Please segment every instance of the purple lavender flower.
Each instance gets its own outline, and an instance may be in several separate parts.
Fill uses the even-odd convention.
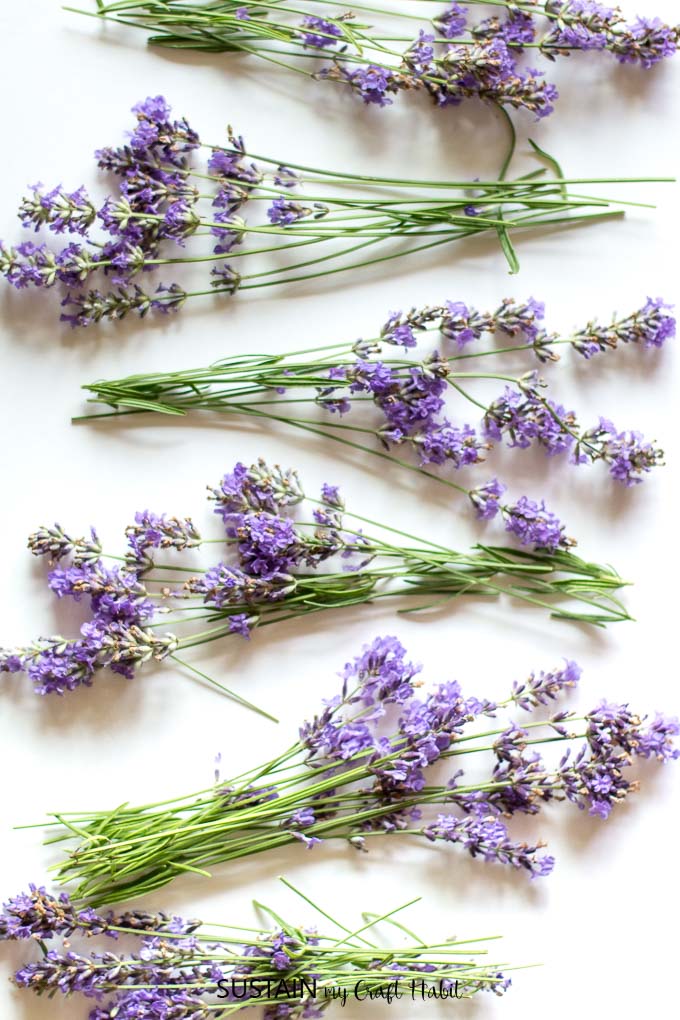
[[[483,20],[471,28],[471,33],[474,39],[490,41],[497,38],[516,50],[521,51],[524,45],[530,44],[534,41],[536,33],[536,27],[531,15],[521,11],[509,10],[507,18],[501,19],[497,14]]]
[[[415,73],[420,76],[435,73],[435,68],[433,64],[434,52],[434,46],[433,48],[434,35],[420,30],[419,36],[404,53],[403,59],[406,66]]]
[[[32,682],[35,693],[41,695],[56,694],[61,696],[82,686],[91,686],[95,673],[99,666],[98,658],[101,651],[101,645],[96,639],[68,640],[57,638],[39,642],[21,657],[21,667]]]
[[[425,830],[425,835],[432,841],[439,840],[462,844],[473,858],[479,856],[488,861],[495,860],[529,872],[532,878],[550,874],[554,866],[554,858],[545,855],[538,856],[543,844],[532,845],[513,842],[509,839],[507,828],[494,813],[486,814],[481,808],[478,813],[472,813],[463,818],[440,814],[435,822]]]
[[[290,828],[304,828],[309,827],[317,822],[314,811],[311,807],[305,807],[295,811],[290,817],[282,822],[282,826]]]
[[[396,387],[389,384],[389,388],[380,383],[382,392],[376,392],[375,386],[378,375],[371,373],[371,387],[375,395],[376,404],[382,409],[391,428],[395,428],[407,435],[414,431],[432,423],[435,415],[444,407],[443,394],[446,388],[446,380],[436,371],[430,370],[429,366],[410,368],[405,378],[401,379]],[[437,356],[435,351],[431,361],[436,362]]]
[[[680,757],[680,750],[673,746],[673,737],[680,735],[680,722],[676,717],[670,718],[657,712],[654,721],[645,729],[641,729],[637,732],[635,751],[636,755],[646,758],[654,758],[661,762],[676,760]]]
[[[90,528],[90,539],[80,538],[74,539],[67,534],[59,524],[54,524],[51,528],[41,527],[34,533],[29,536],[28,547],[34,556],[48,556],[50,563],[55,563],[67,557],[71,557],[75,565],[94,562],[100,560],[102,549],[101,544],[94,528]]]
[[[489,520],[494,518],[498,513],[500,509],[500,500],[506,490],[506,486],[495,478],[484,484],[470,490],[469,497],[475,509],[476,516],[482,520]]]
[[[253,617],[243,613],[231,615],[228,620],[229,632],[238,634],[246,640],[250,640],[251,627],[258,617]]]
[[[19,215],[24,227],[34,227],[37,232],[44,225],[55,233],[71,232],[85,236],[96,219],[96,209],[83,187],[69,194],[60,185],[45,194],[40,183],[31,187],[32,198],[25,198],[20,206]]]
[[[513,299],[504,299],[494,316],[496,327],[499,331],[513,337],[521,333],[530,338],[535,337],[539,328],[538,323],[542,322],[545,316],[545,304],[530,297],[525,303],[519,303]]]
[[[135,524],[126,527],[126,534],[132,553],[132,561],[146,566],[149,562],[148,557],[148,549],[174,549],[179,551],[200,545],[201,539],[190,518],[180,520],[175,517],[169,517],[165,514],[159,515],[147,510],[135,514]]]
[[[574,444],[574,437],[571,433],[577,428],[576,414],[553,401],[540,398],[532,376],[519,391],[506,386],[504,394],[489,405],[484,417],[484,431],[487,438],[498,441],[507,435],[509,447],[529,448],[534,441],[543,446],[550,457],[568,451]]]
[[[560,764],[559,773],[566,797],[582,810],[588,809],[589,815],[606,820],[617,803],[621,803],[635,787],[626,779],[623,770],[631,762],[628,755],[610,746],[603,747],[597,754],[589,756],[586,744],[571,762],[570,751],[566,753]]]
[[[601,326],[593,321],[573,336],[572,343],[574,349],[588,360],[597,354],[617,347],[619,343],[635,343],[647,348],[661,348],[666,340],[676,336],[676,319],[672,316],[665,313],[673,308],[660,298],[654,299],[648,298],[643,308],[635,312],[623,319],[608,326]]]
[[[584,458],[583,449],[589,450],[591,458],[600,458],[608,465],[611,476],[628,487],[641,483],[645,473],[663,462],[664,452],[645,440],[641,433],[634,431],[618,431],[611,421],[600,417],[598,425],[584,433],[577,451]]]
[[[301,205],[296,202],[288,200],[282,197],[277,197],[267,210],[268,217],[272,224],[283,226],[288,226],[300,220],[312,215],[312,209]]]
[[[73,906],[67,894],[62,892],[57,899],[49,894],[45,888],[30,884],[28,893],[23,893],[6,902],[0,915],[0,940],[22,940],[26,939],[47,940],[57,936],[68,937],[77,932],[92,935],[106,933],[108,926],[106,919],[97,915],[90,907],[79,911]]]
[[[375,740],[371,728],[367,722],[359,720],[345,721],[332,718],[329,709],[320,716],[314,719],[311,723],[307,722],[300,729],[300,742],[310,753],[310,758],[317,767],[333,762],[345,762],[375,749]]]
[[[126,622],[130,624],[139,624],[152,617],[155,611],[153,602],[147,598],[147,593],[136,574],[123,572],[118,566],[108,570],[99,560],[79,566],[57,567],[48,574],[48,585],[58,598],[71,597],[78,601],[84,596],[89,596],[92,608],[99,617]]]
[[[61,314],[61,321],[68,322],[73,328],[88,326],[104,321],[120,321],[133,311],[143,318],[152,310],[167,313],[178,311],[186,299],[186,294],[176,283],[167,287],[160,284],[156,291],[156,296],[150,295],[137,286],[127,292],[121,288],[105,294],[97,290],[91,290],[86,293],[67,294],[62,303],[62,307],[68,310]]]
[[[367,105],[377,105],[381,107],[392,104],[392,100],[389,95],[398,91],[400,86],[398,76],[388,69],[371,64],[351,72],[344,72],[346,80],[352,88]]]
[[[304,495],[298,475],[293,469],[282,470],[278,465],[269,466],[260,458],[257,463],[249,467],[239,462],[235,466],[232,473],[225,474],[219,487],[211,490],[211,497],[216,503],[215,513],[222,517],[227,525],[233,523],[234,518],[250,511],[265,511],[275,514],[302,501]]]
[[[638,17],[634,23],[626,27],[623,33],[616,35],[612,42],[612,49],[621,63],[640,63],[643,68],[649,69],[662,60],[675,54],[677,50],[680,27],[673,28],[665,24],[657,17],[650,18]]]
[[[620,747],[630,753],[634,752],[638,744],[638,735],[641,722],[638,716],[630,710],[629,705],[614,703],[603,700],[588,715],[588,727],[587,736],[589,745],[596,754],[601,753],[615,747]]]
[[[288,518],[260,511],[244,515],[235,530],[239,543],[239,558],[244,567],[250,574],[266,578],[282,574],[289,574],[292,568],[300,562],[304,555],[304,551],[293,522]]]
[[[145,160],[161,159],[173,166],[181,168],[185,166],[186,156],[200,145],[198,137],[185,120],[170,122],[171,107],[162,96],[148,98],[133,107],[132,112],[136,115],[138,122],[137,126],[130,136],[130,148]]]
[[[442,318],[441,327],[442,334],[456,343],[458,350],[463,350],[468,343],[480,339],[483,334],[492,332],[494,328],[494,320],[491,316],[483,315],[461,302],[455,302],[447,301],[445,314]]]
[[[622,20],[619,12],[592,0],[568,0],[567,4],[561,4],[558,12],[561,16],[553,25],[552,31],[543,39],[541,44],[544,51],[549,53],[551,48],[585,50],[603,50],[607,45],[613,30]]]
[[[661,298],[648,298],[640,313],[636,317],[636,325],[635,338],[637,342],[642,342],[643,346],[658,348],[662,347],[667,339],[675,337],[676,333],[676,321],[674,317],[665,314],[665,310],[671,310],[673,306],[665,303]],[[626,340],[626,335],[620,333],[621,339]]]
[[[364,647],[361,654],[352,661],[346,664],[342,673],[344,691],[358,686],[359,692],[352,697],[352,701],[361,700],[367,707],[375,702],[403,704],[413,693],[413,678],[421,671],[422,667],[405,660],[406,651],[396,637],[387,636],[375,639],[371,644]]]
[[[509,10],[508,17],[501,23],[501,32],[502,36],[508,44],[520,47],[534,42],[536,34],[536,27],[531,15],[525,12]]]
[[[301,34],[305,46],[313,47],[321,49],[337,45],[337,41],[342,37],[343,33],[339,25],[313,15],[308,15],[303,18],[302,23],[303,30]]]
[[[564,668],[547,672],[531,673],[526,681],[513,683],[511,700],[526,711],[530,711],[539,705],[546,705],[551,701],[556,699],[567,689],[575,688],[581,676],[582,670],[574,661],[566,660]]]
[[[468,9],[455,1],[449,8],[433,19],[433,24],[439,33],[447,39],[452,39],[461,35],[465,30],[467,23]]]
[[[344,510],[345,506],[344,500],[340,493],[339,487],[327,483],[323,483],[321,493],[321,497],[322,501],[329,506],[340,510]]]
[[[555,514],[548,510],[543,501],[539,504],[523,495],[515,504],[507,508],[505,514],[505,527],[507,531],[517,536],[522,545],[533,545],[537,548],[552,551],[559,549],[567,549],[575,543],[565,535],[565,527]]]
[[[138,1020],[152,1017],[159,1020],[206,1020],[208,1007],[198,991],[180,991],[135,989],[121,992],[104,1007],[97,1006],[90,1013],[89,1020]]]
[[[242,279],[240,274],[229,265],[214,266],[211,272],[211,287],[213,287],[216,293],[222,293],[235,294],[241,285]]]
[[[24,669],[21,655],[16,651],[8,649],[0,648],[0,672],[13,673],[21,672]]]
[[[381,339],[388,343],[404,347],[405,349],[417,347],[417,341],[414,332],[413,326],[407,321],[403,321],[401,312],[391,312],[387,321],[381,331]]]
[[[282,575],[265,577],[247,574],[237,566],[220,563],[206,571],[202,577],[193,578],[186,582],[186,590],[192,593],[203,595],[205,603],[221,609],[228,606],[254,605],[259,602],[276,601],[283,598],[294,589],[295,581],[291,575]]]
[[[413,436],[413,440],[420,456],[421,463],[450,464],[457,469],[466,466],[483,462],[484,458],[483,453],[488,449],[488,445],[480,440],[474,430],[467,424],[461,428],[451,425],[446,419],[441,422],[433,423],[424,431]]]

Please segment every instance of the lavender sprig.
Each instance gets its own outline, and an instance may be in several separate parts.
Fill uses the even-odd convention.
[[[498,516],[523,545],[536,546],[533,551],[479,544],[464,554],[348,512],[337,487],[325,484],[318,500],[307,499],[296,472],[258,462],[249,467],[239,462],[209,494],[224,525],[224,537],[213,541],[202,540],[192,520],[141,511],[126,531],[128,550],[126,557],[105,555],[95,535],[92,541],[71,538],[60,526],[41,528],[28,538],[31,551],[52,561],[47,584],[57,597],[88,603],[91,613],[78,638],[44,637],[27,647],[0,650],[0,672],[27,674],[37,694],[64,694],[91,684],[105,667],[130,680],[147,661],[178,663],[251,709],[256,707],[180,657],[186,649],[236,635],[247,638],[259,627],[388,598],[416,601],[416,608],[445,604],[460,597],[509,597],[548,611],[556,619],[585,622],[596,626],[631,619],[616,594],[626,584],[613,570],[575,557],[563,524],[547,507],[523,496],[513,504],[503,503],[497,482],[470,491],[471,502],[479,517]],[[207,567],[186,566],[180,561],[189,549],[222,545],[221,558]],[[158,557],[172,549],[173,562]],[[374,534],[363,530],[365,524],[380,529]]]
[[[290,11],[283,5],[220,5],[217,11],[213,3],[146,0],[136,2],[97,2],[97,12],[77,12],[151,32],[148,42],[168,48],[247,54],[315,81],[333,82],[372,106],[388,107],[399,93],[418,91],[428,94],[437,107],[443,108],[474,99],[532,113],[537,119],[551,115],[559,92],[533,65],[534,56],[550,61],[582,51],[608,52],[620,63],[650,68],[677,52],[680,26],[665,25],[658,17],[639,17],[628,23],[620,10],[589,0],[471,0],[467,4],[453,3],[441,10],[429,3],[421,16],[394,8],[373,8],[367,4],[345,5],[340,13],[314,2],[300,2]],[[490,15],[481,20],[469,17],[478,9]]]
[[[550,874],[555,860],[543,853],[544,843],[514,840],[508,824],[513,815],[538,815],[545,804],[567,801],[603,820],[639,786],[629,771],[636,757],[665,762],[678,759],[679,720],[658,715],[652,722],[635,714],[628,706],[602,702],[580,720],[574,713],[558,708],[547,718],[517,719],[505,710],[536,714],[538,707],[551,706],[578,683],[582,670],[573,662],[514,684],[505,702],[464,696],[459,683],[448,680],[424,692],[417,667],[395,637],[381,637],[369,645],[341,671],[342,686],[317,715],[302,724],[298,740],[269,762],[206,790],[167,802],[102,811],[53,814],[58,835],[50,840],[76,843],[54,867],[62,883],[74,883],[78,902],[112,903],[155,890],[187,871],[208,875],[216,865],[298,842],[310,850],[329,839],[342,839],[352,848],[365,851],[377,836],[459,845],[471,855],[538,877]],[[476,762],[485,754],[490,766],[484,775],[467,776],[467,760]],[[541,751],[563,743],[567,750],[555,762],[544,758]],[[449,776],[432,776],[432,765],[451,764]]]
[[[159,1016],[167,1020],[210,1020],[260,1005],[263,1020],[318,1017],[335,1000],[350,997],[356,988],[378,995],[398,983],[406,989],[436,989],[457,998],[470,998],[485,990],[501,996],[512,983],[506,972],[488,960],[487,939],[447,938],[437,942],[423,940],[396,920],[417,898],[382,914],[363,915],[363,921],[349,928],[283,878],[284,884],[331,923],[336,932],[293,924],[258,902],[257,911],[269,915],[268,926],[212,925],[135,911],[118,916],[97,914],[91,907],[78,911],[64,893],[57,899],[42,887],[30,886],[29,892],[8,900],[0,917],[0,939],[60,940],[59,948],[43,948],[43,958],[24,964],[13,976],[14,985],[48,997],[79,993],[98,1002],[89,1014],[90,1020]],[[70,946],[61,916],[77,915],[76,930],[89,938],[126,936],[136,940],[133,950],[122,953],[98,949],[76,954]]]
[[[488,232],[497,234],[512,273],[520,268],[512,238],[523,228],[585,223],[620,214],[623,203],[581,193],[581,187],[608,182],[545,177],[546,170],[509,180],[505,176],[516,145],[513,134],[500,181],[428,181],[371,177],[301,166],[288,160],[248,155],[243,139],[230,131],[226,146],[209,146],[207,166],[195,167],[192,157],[202,144],[186,119],[174,119],[167,101],[158,95],[134,106],[136,125],[124,146],[103,148],[95,154],[99,168],[120,178],[118,188],[99,207],[82,191],[33,189],[18,210],[24,228],[76,235],[58,250],[38,238],[10,247],[0,242],[0,272],[15,289],[63,287],[62,320],[77,328],[134,315],[177,313],[189,298],[223,295],[282,284],[291,284],[394,260]],[[143,287],[140,279],[161,268],[169,271],[193,265],[211,267],[205,288],[188,291],[176,280]],[[242,271],[240,259],[253,257],[252,272]],[[537,160],[546,156],[534,146]]]
[[[239,355],[202,368],[164,373],[148,373],[115,380],[102,380],[84,386],[94,400],[114,410],[80,417],[77,421],[148,412],[183,416],[195,409],[287,424],[358,448],[404,466],[403,454],[411,453],[422,469],[444,465],[455,470],[483,465],[487,451],[500,441],[519,449],[540,445],[550,456],[564,454],[572,464],[603,462],[614,479],[630,487],[639,483],[652,468],[663,462],[663,453],[636,430],[622,431],[601,414],[594,425],[580,426],[576,414],[548,395],[546,382],[533,370],[517,376],[467,367],[476,360],[526,354],[547,366],[559,360],[561,348],[573,351],[587,360],[625,343],[656,350],[675,334],[676,323],[665,301],[650,298],[637,310],[604,326],[592,321],[566,338],[546,331],[543,304],[530,297],[525,303],[505,298],[495,311],[483,313],[460,302],[391,313],[377,337],[282,354]],[[446,396],[464,397],[476,416],[483,417],[479,432],[468,421],[451,422]],[[505,384],[502,395],[485,406],[469,388],[489,379]],[[370,425],[364,413],[360,425],[349,424],[370,403],[378,410],[378,421]],[[421,350],[421,338],[437,333],[438,348]],[[501,346],[481,347],[482,338],[501,336]],[[317,407],[326,413],[321,419],[309,415]],[[494,506],[486,503],[483,516],[490,517]]]

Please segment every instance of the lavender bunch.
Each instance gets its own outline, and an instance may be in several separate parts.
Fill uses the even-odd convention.
[[[8,900],[0,917],[0,940],[37,940],[43,949],[42,958],[24,965],[12,976],[15,985],[45,996],[80,994],[97,1002],[88,1020],[121,1020],[153,1016],[169,1020],[212,1020],[259,1005],[263,1020],[318,1017],[335,1001],[380,997],[396,985],[415,998],[425,997],[432,988],[443,998],[470,998],[485,990],[501,996],[512,983],[498,965],[487,961],[486,938],[450,938],[437,942],[422,940],[397,919],[416,899],[380,915],[365,913],[357,928],[347,927],[282,878],[283,883],[332,924],[335,931],[321,932],[315,927],[294,925],[256,901],[259,912],[269,915],[267,928],[207,923],[140,911],[101,915],[91,908],[78,909],[65,893],[56,898],[42,887],[30,886],[29,892]],[[73,931],[88,938],[130,936],[137,942],[132,951],[124,953],[103,949],[74,952],[66,938]],[[44,947],[45,939],[61,941],[58,949]],[[384,934],[390,924],[391,938]]]
[[[567,190],[567,186],[607,183],[595,180],[567,181],[551,159],[557,178],[544,178],[545,169],[507,181],[506,172],[514,150],[514,137],[499,181],[424,181],[371,177],[313,168],[264,156],[249,156],[243,140],[230,131],[226,146],[203,146],[186,119],[174,120],[167,102],[160,95],[135,105],[136,126],[123,146],[102,148],[95,154],[99,168],[119,178],[118,186],[100,205],[81,188],[74,191],[35,185],[21,203],[19,216],[25,229],[70,236],[59,250],[44,241],[24,241],[13,248],[0,243],[0,272],[15,289],[64,287],[62,320],[75,327],[122,319],[131,314],[178,312],[188,299],[304,281],[388,261],[491,231],[497,235],[512,273],[520,268],[512,237],[523,228],[583,223],[621,214],[611,208],[622,203]],[[159,283],[149,291],[140,282],[154,270],[211,266],[205,288],[188,292],[176,281]],[[192,156],[200,147],[210,150],[206,166],[195,167]],[[241,272],[239,258],[254,256],[253,272]],[[253,215],[244,219],[245,206]]]
[[[513,816],[535,816],[548,804],[566,801],[603,820],[639,786],[629,774],[635,759],[675,760],[680,754],[674,743],[680,731],[679,720],[658,715],[651,720],[638,717],[628,706],[602,701],[583,718],[552,704],[578,683],[582,671],[573,661],[514,683],[504,702],[465,696],[457,682],[448,680],[423,692],[419,672],[396,637],[377,638],[343,668],[341,690],[312,718],[301,724],[298,740],[271,761],[206,790],[176,800],[99,812],[60,812],[54,816],[58,834],[47,841],[75,843],[53,867],[62,883],[76,883],[75,894],[83,902],[112,903],[156,890],[186,871],[207,875],[218,864],[298,842],[309,850],[330,839],[340,839],[357,851],[367,851],[374,839],[411,837],[422,842],[458,845],[473,857],[503,865],[535,877],[550,874],[555,860],[543,853],[544,843],[514,840],[507,826]],[[467,762],[478,763],[481,754],[489,764],[482,777],[468,775]],[[546,760],[540,750],[563,744],[565,753],[555,761]]]
[[[505,298],[493,312],[481,312],[458,301],[390,314],[378,336],[282,354],[239,355],[202,368],[165,373],[149,373],[85,385],[92,399],[114,410],[81,417],[76,421],[150,412],[182,416],[196,410],[282,423],[328,438],[456,486],[428,469],[443,465],[456,470],[484,464],[486,452],[499,442],[521,449],[540,445],[549,456],[562,455],[575,465],[602,462],[614,479],[629,487],[638,484],[651,469],[662,462],[664,453],[635,430],[621,430],[603,416],[584,428],[575,413],[548,395],[546,383],[533,369],[518,375],[467,368],[469,362],[524,354],[548,367],[558,361],[561,348],[573,351],[586,360],[627,343],[658,351],[676,332],[676,323],[662,299],[648,299],[644,306],[603,326],[594,321],[564,338],[544,328],[544,304],[530,297],[525,303]],[[467,421],[452,421],[446,396],[465,400],[481,421],[477,430]],[[486,405],[470,392],[470,385],[490,380],[505,384],[502,394]],[[499,504],[481,494],[477,506],[481,516],[490,518]],[[368,406],[378,413],[350,425]],[[481,343],[494,335],[503,338],[501,347]],[[438,346],[420,349],[433,332]],[[321,409],[322,417],[310,417],[310,410]]]
[[[259,462],[249,467],[239,462],[209,494],[226,532],[219,540],[202,540],[191,519],[141,511],[126,531],[128,550],[126,557],[105,555],[94,529],[89,537],[74,539],[58,525],[41,528],[28,539],[32,554],[49,559],[48,587],[57,597],[89,602],[91,614],[77,638],[43,637],[27,647],[0,650],[0,672],[27,674],[37,694],[64,694],[91,684],[104,667],[131,680],[146,662],[172,660],[251,709],[256,707],[186,661],[182,653],[187,649],[235,635],[247,638],[259,627],[384,599],[417,600],[420,609],[461,598],[503,595],[549,611],[553,618],[599,625],[631,619],[616,594],[626,583],[610,568],[588,563],[573,554],[563,523],[543,505],[522,496],[515,504],[502,503],[496,481],[469,492],[472,505],[487,519],[493,510],[511,534],[535,551],[477,544],[465,554],[382,525],[380,534],[367,534],[362,525],[377,523],[348,512],[337,487],[325,484],[318,500],[306,497],[297,473]],[[176,562],[193,548],[223,546],[222,559],[198,569]],[[171,562],[158,556],[166,550],[175,554]]]
[[[471,0],[463,4],[454,2],[443,8],[439,2],[420,4],[427,12],[419,15],[407,10],[349,3],[333,11],[325,0],[307,0],[297,4],[218,3],[195,0],[96,1],[96,18],[150,31],[149,43],[169,48],[247,54],[302,75],[310,80],[332,82],[369,104],[384,107],[392,104],[394,95],[415,91],[427,93],[438,108],[456,106],[472,98],[513,110],[526,110],[539,119],[551,115],[559,92],[532,63],[539,56],[550,62],[582,50],[607,53],[623,64],[637,64],[648,70],[677,52],[680,26],[665,25],[658,17],[640,17],[628,22],[620,9],[589,0]]]

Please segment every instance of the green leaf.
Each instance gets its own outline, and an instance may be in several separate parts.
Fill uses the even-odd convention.
[[[510,238],[507,228],[503,227],[497,227],[497,232],[501,247],[508,263],[510,274],[515,275],[519,272],[520,264],[515,250]]]
[[[557,159],[549,154],[529,137],[528,141],[534,152],[546,161],[555,172],[558,178],[563,179],[564,175],[563,169]],[[566,185],[560,184],[560,192],[563,199],[566,200],[568,196],[567,193]]]

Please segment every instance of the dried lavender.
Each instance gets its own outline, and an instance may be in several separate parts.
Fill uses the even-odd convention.
[[[186,871],[208,874],[215,865],[298,842],[310,851],[331,838],[364,852],[378,836],[458,845],[470,855],[539,877],[551,873],[554,862],[541,841],[528,842],[514,839],[509,827],[513,815],[537,815],[548,804],[567,801],[603,820],[640,785],[629,774],[636,758],[672,761],[680,756],[675,739],[680,733],[679,720],[657,714],[653,721],[638,716],[628,706],[602,702],[582,718],[554,704],[578,684],[582,670],[573,661],[514,683],[506,700],[497,702],[464,695],[457,681],[446,681],[424,692],[417,667],[395,637],[378,637],[343,668],[341,691],[300,727],[298,740],[269,762],[212,788],[172,801],[100,812],[55,813],[56,840],[76,843],[55,866],[60,882],[75,883],[77,902],[112,903],[155,890]],[[483,754],[489,765],[484,777],[467,777],[467,760],[477,763]],[[430,768],[448,761],[452,767],[447,777],[432,776]],[[567,749],[553,761],[543,755],[561,744]]]
[[[568,186],[608,183],[592,179],[569,180],[544,176],[545,170],[507,181],[506,172],[514,151],[514,135],[499,181],[425,181],[370,177],[301,166],[290,161],[249,155],[242,138],[230,131],[226,146],[205,146],[185,119],[174,119],[167,101],[158,95],[135,105],[136,126],[123,146],[102,148],[96,154],[98,168],[119,178],[118,189],[95,205],[82,188],[73,192],[36,185],[22,202],[18,214],[25,229],[60,236],[70,232],[72,238],[59,250],[39,238],[10,247],[0,242],[0,273],[18,290],[62,288],[62,320],[75,327],[155,313],[168,314],[179,311],[187,300],[303,281],[393,260],[490,231],[497,234],[512,273],[518,271],[519,263],[512,239],[522,228],[594,221],[620,214],[615,201],[567,190]],[[188,291],[177,280],[142,286],[141,279],[156,270],[172,271],[189,266],[211,267],[203,289]],[[200,147],[210,150],[206,166],[195,167],[192,157]],[[253,256],[253,272],[242,271],[240,259]],[[539,161],[546,155],[536,148]]]
[[[593,426],[580,426],[576,414],[548,395],[546,382],[532,369],[517,376],[466,367],[477,359],[513,357],[523,353],[548,367],[560,360],[559,350],[569,349],[587,360],[626,343],[656,351],[675,335],[676,321],[664,300],[648,298],[641,308],[604,326],[594,321],[565,338],[544,329],[544,304],[530,297],[525,303],[505,298],[494,312],[481,312],[459,301],[391,314],[376,337],[277,355],[239,355],[202,368],[165,373],[150,373],[85,385],[93,400],[114,409],[77,420],[151,412],[180,416],[196,409],[283,423],[381,457],[446,482],[428,468],[444,465],[455,470],[483,465],[487,451],[502,441],[514,448],[542,447],[548,455],[564,455],[573,465],[602,462],[615,480],[633,487],[653,468],[663,462],[663,452],[635,430],[622,431],[600,415]],[[481,427],[476,429],[467,421],[451,422],[446,397],[465,398],[477,417],[482,411]],[[485,406],[469,389],[474,384],[490,380],[505,384],[502,395]],[[498,510],[499,502],[473,496],[480,516],[488,519]],[[378,413],[377,421],[363,414],[360,425],[346,424],[372,404]],[[421,351],[421,340],[435,332],[439,346]],[[482,345],[481,340],[500,336],[501,346]],[[310,409],[325,411],[322,418],[310,417]]]
[[[560,520],[548,509],[523,496],[513,504],[502,503],[500,489],[491,484],[469,493],[478,516],[499,516],[507,530],[535,551],[480,545],[463,554],[347,512],[337,487],[325,484],[317,501],[306,497],[296,473],[259,462],[249,467],[239,462],[209,494],[224,525],[224,538],[203,541],[191,519],[140,511],[126,531],[128,550],[126,557],[104,555],[97,540],[73,539],[59,526],[41,528],[28,538],[31,551],[52,561],[47,584],[57,597],[88,603],[91,614],[77,638],[58,636],[40,639],[28,647],[0,650],[0,672],[27,674],[37,694],[64,694],[92,684],[104,667],[131,680],[148,661],[178,663],[248,707],[256,707],[180,657],[186,649],[234,635],[248,638],[256,628],[324,611],[359,605],[383,598],[416,599],[420,607],[464,597],[508,596],[549,611],[555,619],[580,621],[600,626],[631,618],[615,594],[626,584],[612,569],[583,561],[568,550],[573,544]],[[223,546],[222,560],[200,568],[182,565],[181,556],[200,546],[210,549],[216,543]],[[381,533],[366,533],[363,524],[379,527]],[[158,557],[173,550],[173,562]]]
[[[365,915],[359,926],[350,929],[285,880],[281,881],[332,924],[337,933],[294,925],[260,903],[254,905],[268,916],[268,927],[207,924],[140,912],[100,916],[91,908],[78,911],[78,932],[90,937],[126,935],[138,938],[132,952],[119,953],[98,949],[79,954],[72,950],[58,916],[77,912],[65,893],[58,900],[37,886],[7,902],[0,918],[0,939],[36,939],[44,949],[42,958],[24,965],[13,975],[14,984],[42,996],[81,994],[98,1002],[89,1014],[90,1020],[155,1017],[165,1020],[209,1020],[261,1005],[263,1019],[318,1017],[334,1000],[383,994],[398,983],[406,994],[436,989],[441,997],[469,998],[485,990],[501,996],[512,983],[506,972],[488,960],[487,938],[448,938],[435,943],[421,939],[394,919],[417,900],[413,900],[382,914]],[[45,948],[43,940],[61,939],[60,948]],[[403,933],[395,945],[395,925]],[[391,938],[385,935],[389,923]]]
[[[473,98],[511,110],[526,110],[538,119],[551,115],[559,92],[532,63],[537,56],[550,61],[582,51],[607,52],[620,62],[649,69],[677,52],[680,26],[665,25],[658,17],[638,17],[629,23],[621,10],[588,0],[469,0],[464,4],[453,2],[442,10],[428,3],[424,15],[351,3],[337,12],[324,3],[307,0],[288,10],[285,4],[219,4],[197,0],[142,0],[138,2],[97,0],[96,11],[75,11],[150,31],[149,43],[169,48],[248,54],[316,81],[333,82],[372,106],[385,107],[401,92],[426,92],[437,107],[445,108]]]

